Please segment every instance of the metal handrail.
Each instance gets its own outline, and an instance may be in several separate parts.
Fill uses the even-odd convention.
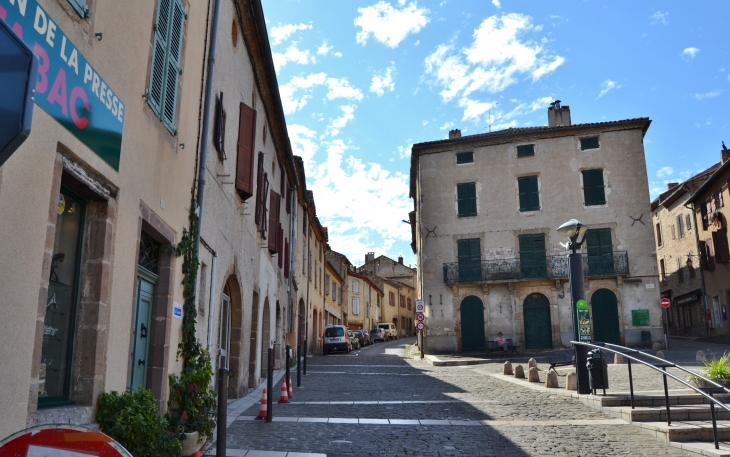
[[[716,405],[730,412],[730,407],[712,396],[715,391],[720,390],[730,393],[728,389],[698,374],[667,360],[633,349],[609,343],[603,343],[599,345],[584,342],[570,341],[573,346],[579,345],[607,351],[624,356],[628,359],[628,366],[630,382],[631,408],[634,409],[634,400],[633,383],[631,371],[631,359],[662,373],[664,381],[664,386],[665,400],[667,415],[667,424],[671,426],[671,419],[667,383],[667,376],[692,389],[710,401],[710,405],[713,428],[713,433],[715,449],[719,449],[715,409]],[[666,371],[667,367],[678,368],[716,386],[711,388],[706,388],[710,394],[705,393],[702,389],[692,385],[680,378]],[[658,366],[627,354],[640,354],[661,361],[661,370]],[[607,348],[606,345],[622,349],[618,350]]]

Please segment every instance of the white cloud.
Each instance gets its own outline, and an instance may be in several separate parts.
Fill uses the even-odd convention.
[[[418,8],[415,0],[406,6],[404,1],[399,1],[400,9],[394,7],[389,3],[382,0],[375,5],[358,9],[359,16],[354,21],[355,26],[362,29],[356,34],[356,39],[359,44],[365,45],[371,34],[378,41],[393,49],[410,34],[419,32],[429,21],[427,8]]]
[[[596,99],[598,99],[602,97],[607,93],[612,90],[621,88],[621,85],[618,85],[615,81],[609,80],[607,80],[602,83],[601,87],[601,91]]]
[[[519,76],[531,78],[533,82],[554,71],[565,62],[564,58],[546,51],[543,44],[532,41],[526,34],[536,32],[530,17],[514,13],[501,16],[492,16],[483,21],[473,34],[473,43],[468,47],[456,50],[453,43],[440,44],[434,52],[425,59],[426,73],[433,78],[443,89],[439,92],[444,102],[448,102],[458,97],[459,105],[465,109],[464,119],[476,119],[489,109],[486,102],[477,102],[470,95],[478,90],[493,93],[500,92],[516,82]]]
[[[682,53],[682,55],[687,58],[694,58],[700,50],[700,49],[693,47],[687,47]]]
[[[294,62],[305,65],[309,63],[315,63],[315,58],[311,55],[309,50],[301,50],[297,48],[297,43],[293,42],[290,46],[284,53],[272,53],[272,57],[274,62],[275,68],[277,72],[289,62]]]
[[[657,11],[657,12],[653,14],[650,18],[651,19],[651,23],[654,24],[660,23],[664,25],[668,25],[668,17],[669,13],[667,12],[662,13],[661,11]]]
[[[288,39],[291,35],[297,31],[307,30],[312,28],[312,24],[305,24],[289,24],[276,26],[271,28],[269,35],[271,39],[271,44],[275,46]]]
[[[395,84],[393,80],[393,73],[394,67],[389,67],[384,74],[377,74],[373,76],[371,82],[370,91],[375,93],[379,96],[382,96],[387,90],[392,92],[395,88]]]
[[[326,96],[328,100],[333,100],[338,98],[353,99],[359,101],[363,98],[363,93],[357,88],[352,86],[347,78],[327,78],[326,84],[327,84],[329,90]]]
[[[657,178],[658,177],[668,177],[674,174],[674,169],[671,167],[664,167],[656,171]]]
[[[442,125],[439,129],[442,130],[448,130],[452,129],[455,125],[455,122],[451,121],[449,121]]]
[[[316,136],[316,132],[302,125],[295,124],[287,125],[287,129],[291,143],[293,154],[302,157],[306,173],[308,174],[313,171],[313,160],[319,146],[315,140]]]
[[[286,84],[279,87],[280,94],[285,114],[291,114],[304,107],[311,98],[311,91],[314,86],[321,85],[326,82],[327,76],[325,73],[317,73],[302,77],[297,76],[293,78]],[[296,93],[300,91],[305,91],[306,93],[298,97]]]
[[[326,42],[322,42],[324,43],[317,49],[317,54],[320,55],[327,55],[333,48],[333,46],[328,46]]]
[[[342,57],[342,53],[340,52],[335,52],[334,55],[336,57]]]
[[[697,92],[694,96],[695,99],[700,100],[708,98],[713,98],[718,96],[722,94],[722,90],[716,90],[702,94],[698,93]]]
[[[396,154],[399,158],[404,159],[409,159],[411,156],[411,151],[413,144],[409,138],[407,145],[402,145],[397,147],[397,151]]]
[[[499,0],[492,0],[492,4],[497,8],[501,8],[501,4]]]
[[[350,121],[354,120],[355,116],[354,115],[355,105],[344,105],[339,108],[344,112],[342,116],[333,120],[328,126],[326,130],[325,135],[334,136],[338,135],[341,129],[345,127]]]

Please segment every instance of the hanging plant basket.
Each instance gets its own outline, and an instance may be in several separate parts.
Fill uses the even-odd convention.
[[[710,216],[710,220],[714,227],[718,228],[722,228],[725,227],[725,222],[723,213],[720,211],[714,211]]]

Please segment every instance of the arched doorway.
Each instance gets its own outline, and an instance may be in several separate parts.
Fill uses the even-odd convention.
[[[270,325],[271,321],[270,316],[270,305],[269,307],[268,296],[264,302],[262,322],[261,333],[262,336],[261,341],[261,369],[260,371],[262,379],[267,377],[268,363],[268,350],[271,339],[271,330]]]
[[[225,284],[223,293],[228,299],[230,303],[230,325],[229,348],[229,390],[228,394],[229,398],[238,398],[243,394],[242,375],[243,365],[242,367],[243,341],[243,331],[242,327],[243,323],[243,308],[241,298],[240,289],[236,277],[233,275],[228,278]],[[225,298],[221,296],[221,306],[223,307]]]
[[[285,366],[285,358],[286,350],[283,333],[284,333],[284,329],[282,308],[278,299],[276,303],[275,328],[275,333],[276,355],[277,362],[275,366],[280,367]]]
[[[525,346],[526,349],[548,349],[552,348],[552,329],[549,298],[539,293],[532,293],[526,297],[523,303]]]
[[[251,332],[249,340],[249,356],[248,379],[248,388],[256,388],[256,373],[257,349],[259,330],[258,332],[259,312],[259,295],[254,291],[252,301]],[[262,359],[261,363],[263,363],[265,359]]]
[[[620,330],[616,295],[610,289],[599,289],[593,294],[591,299],[593,318],[593,326],[594,340],[606,343],[620,344]]]
[[[304,339],[306,338],[305,327],[305,309],[304,303],[301,298],[298,305],[297,317],[298,321],[298,327],[297,325],[298,331],[297,340],[298,344],[303,344]]]
[[[318,334],[319,336],[319,316],[316,307],[313,312],[312,326],[313,328],[312,333],[312,337],[310,343],[312,347],[309,352],[317,352],[320,348],[318,343],[319,339]]]
[[[460,306],[462,350],[463,352],[478,351],[485,351],[484,310],[483,302],[477,296],[468,296],[462,301]]]

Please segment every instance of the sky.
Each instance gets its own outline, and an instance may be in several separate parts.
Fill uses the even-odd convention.
[[[671,182],[679,182],[719,161],[723,139],[730,147],[730,49],[728,45],[730,2],[614,1],[521,2],[506,0],[442,0],[426,1],[392,0],[262,0],[290,139],[295,154],[304,158],[308,188],[314,192],[317,214],[328,229],[331,249],[346,254],[353,264],[362,264],[366,252],[404,258],[406,264],[416,264],[410,247],[411,233],[407,220],[414,203],[408,196],[411,144],[448,138],[448,130],[458,128],[465,136],[519,126],[546,125],[549,102],[558,99],[571,107],[572,123],[601,122],[648,116],[653,122],[644,140],[650,195],[653,200]]]

